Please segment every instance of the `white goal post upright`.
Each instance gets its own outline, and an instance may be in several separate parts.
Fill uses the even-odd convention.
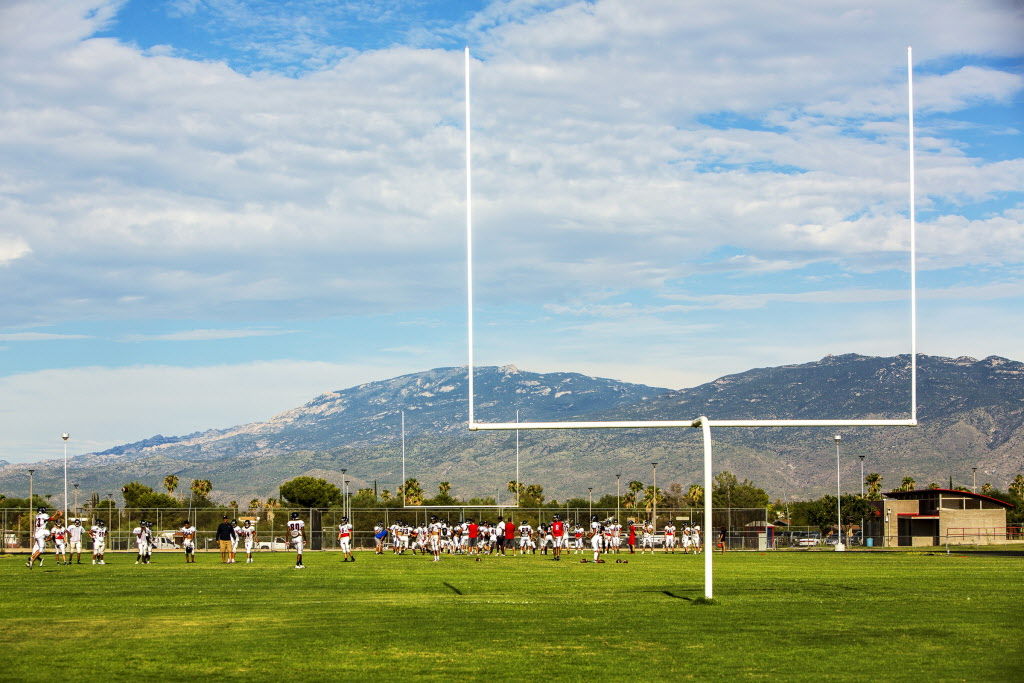
[[[917,327],[915,181],[912,61],[912,48],[907,48],[909,152],[910,301],[911,391],[910,419],[766,419],[714,420],[702,415],[695,419],[673,420],[546,422],[520,422],[517,414],[516,423],[488,423],[476,421],[474,409],[474,328],[472,186],[471,182],[470,51],[465,47],[466,199],[468,391],[468,429],[472,431],[499,430],[518,430],[585,429],[699,428],[702,432],[704,459],[704,522],[705,598],[713,599],[713,584],[712,451],[711,428],[800,427],[864,427],[917,426]]]

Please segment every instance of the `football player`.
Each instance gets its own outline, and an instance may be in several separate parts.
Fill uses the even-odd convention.
[[[593,515],[590,526],[591,528],[591,544],[594,556],[594,562],[599,562],[602,548],[603,527],[597,515]]]
[[[384,553],[384,546],[385,540],[388,534],[388,530],[384,526],[384,522],[378,521],[374,528],[375,552],[378,556]]]
[[[675,553],[676,541],[675,535],[676,529],[675,525],[671,521],[663,527],[664,538],[664,553]]]
[[[241,537],[240,533],[241,529],[236,519],[231,519],[232,530],[231,547],[228,562],[231,563],[236,563],[236,558],[237,547]]]
[[[81,524],[81,520],[76,518],[68,529],[69,537],[69,560],[71,555],[76,555],[76,564],[81,564],[81,560],[82,540],[84,528]]]
[[[42,556],[45,551],[45,544],[50,535],[50,531],[47,527],[48,522],[54,520],[59,520],[62,513],[58,510],[52,517],[48,514],[46,506],[42,506],[37,509],[37,514],[34,519],[33,540],[33,551],[26,565],[31,569],[34,565],[35,560],[39,559],[39,565],[42,566],[43,562]]]
[[[349,523],[348,517],[342,517],[339,526],[339,532],[338,536],[341,550],[344,554],[343,562],[356,561],[352,553],[351,544],[353,532],[353,525]]]
[[[288,527],[291,545],[295,548],[297,555],[295,569],[305,569],[302,559],[305,541],[304,530],[305,525],[303,520],[301,520],[298,512],[292,512],[290,521],[288,523]]]
[[[195,563],[195,552],[196,528],[192,525],[190,520],[185,520],[180,530],[183,538],[182,544],[185,555],[185,559],[186,563]]]
[[[58,519],[51,530],[51,535],[54,545],[54,553],[57,560],[57,564],[61,565],[65,565],[69,564],[67,560],[66,545],[67,545],[68,531]]]
[[[93,542],[92,552],[93,556],[92,563],[95,565],[105,565],[104,557],[106,540],[108,531],[107,530],[105,520],[99,519],[95,523],[90,529],[89,534]]]
[[[237,535],[242,541],[247,556],[246,563],[253,563],[253,550],[257,541],[256,528],[252,525],[251,520],[246,519],[242,526],[237,528]]]
[[[441,547],[441,524],[436,516],[431,516],[429,524],[427,528],[428,538],[428,545],[433,557],[434,562],[440,561]]]
[[[560,561],[560,556],[561,550],[564,544],[565,536],[565,525],[559,514],[554,514],[550,529],[553,542],[553,556],[554,561]]]

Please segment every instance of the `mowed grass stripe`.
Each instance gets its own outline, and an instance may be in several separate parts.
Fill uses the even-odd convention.
[[[0,558],[0,611],[4,616],[2,679],[51,680],[67,671],[66,661],[47,653],[55,638],[82,638],[72,658],[90,678],[181,680],[198,677],[297,680],[347,675],[370,681],[401,676],[429,679],[537,678],[615,680],[634,675],[653,680],[710,679],[862,680],[870,676],[896,680],[1021,680],[1022,562],[1019,558],[883,553],[732,553],[715,557],[717,605],[693,604],[703,593],[703,561],[697,556],[628,556],[629,564],[580,564],[576,555],[557,563],[544,556],[485,558],[446,557],[436,564],[423,557],[360,554],[356,563],[341,563],[337,554],[308,553],[306,570],[294,570],[288,554],[259,555],[255,564],[220,565],[215,555],[200,555],[198,564],[186,566],[177,555],[159,554],[150,566],[134,566],[134,556],[112,555],[108,566],[45,567],[28,571],[20,558]]]

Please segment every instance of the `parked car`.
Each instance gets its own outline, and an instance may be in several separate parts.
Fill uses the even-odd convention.
[[[257,541],[257,549],[263,551],[284,551],[288,550],[288,545],[283,537],[277,537],[272,540],[274,541],[264,540]]]
[[[820,533],[816,532],[807,532],[806,534],[796,538],[796,545],[803,547],[810,547],[819,545],[820,541]]]

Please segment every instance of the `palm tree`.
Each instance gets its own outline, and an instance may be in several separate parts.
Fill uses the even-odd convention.
[[[163,480],[163,486],[167,491],[169,495],[173,495],[179,483],[179,479],[175,474],[170,474],[165,476]]]
[[[904,491],[910,491],[914,490],[916,483],[912,477],[908,476],[902,480],[900,488],[897,490]]]
[[[627,491],[623,498],[623,506],[630,509],[636,508],[638,501],[638,495],[644,488],[643,483],[634,479],[627,484]]]
[[[869,473],[865,478],[865,483],[867,487],[867,494],[866,498],[869,500],[880,500],[881,496],[880,494],[883,478],[879,473]]]
[[[402,499],[404,505],[423,505],[423,491],[417,479],[411,477],[405,481],[404,485],[399,487],[398,494]]]
[[[699,507],[703,505],[704,494],[704,490],[702,486],[697,484],[693,484],[689,488],[685,497],[685,502],[691,507]]]
[[[206,498],[212,490],[212,484],[209,480],[197,479],[191,482],[190,489],[197,497]]]
[[[664,503],[664,495],[662,489],[656,489],[653,485],[646,487],[643,491],[643,496],[642,503],[646,512],[651,513],[656,503],[660,505]]]
[[[249,510],[257,510],[261,507],[261,503],[259,498],[253,498],[249,503]]]
[[[990,495],[994,492],[994,488],[990,482],[985,482],[981,488],[981,493],[986,495]]]
[[[1024,475],[1019,474],[1015,476],[1008,488],[1011,493],[1019,498],[1024,498]]]
[[[450,493],[451,487],[451,483],[447,481],[443,481],[439,483],[438,491],[439,489],[439,497],[448,498]]]
[[[381,498],[382,502],[386,503],[390,501],[392,497],[391,491],[387,489],[383,489],[381,492]]]

